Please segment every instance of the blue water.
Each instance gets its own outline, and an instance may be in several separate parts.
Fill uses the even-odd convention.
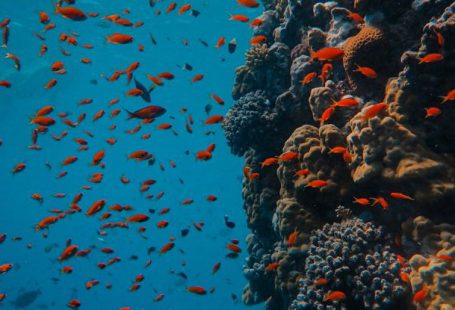
[[[65,309],[68,301],[74,297],[82,302],[81,309],[116,309],[127,306],[133,309],[238,309],[246,307],[240,302],[246,280],[241,273],[246,253],[245,238],[248,232],[242,207],[241,192],[242,160],[231,155],[226,145],[220,125],[203,126],[206,115],[204,105],[213,104],[212,114],[224,114],[233,103],[230,94],[236,66],[243,63],[251,31],[247,24],[229,21],[228,13],[245,14],[252,18],[260,14],[262,8],[248,9],[241,7],[234,1],[210,1],[194,0],[189,3],[202,14],[196,18],[187,13],[177,16],[177,9],[169,14],[155,15],[156,10],[165,10],[171,1],[158,2],[152,9],[146,0],[77,1],[76,6],[86,12],[99,12],[99,17],[76,23],[54,14],[51,1],[1,0],[0,5],[0,19],[11,18],[9,45],[2,52],[10,52],[20,57],[22,68],[18,73],[10,59],[1,59],[0,64],[0,80],[10,80],[12,88],[0,88],[0,134],[3,144],[0,148],[0,195],[1,199],[0,233],[7,233],[7,239],[0,247],[0,264],[9,263],[14,265],[11,271],[0,276],[0,292],[8,295],[0,304],[0,308],[14,309],[13,301],[23,292],[40,289],[41,295],[26,309]],[[126,121],[126,112],[112,119],[108,116],[113,109],[135,110],[150,104],[137,97],[128,97],[124,93],[134,87],[134,82],[127,86],[125,74],[117,82],[107,82],[101,75],[110,76],[115,70],[126,69],[134,60],[142,63],[133,76],[147,86],[151,85],[146,76],[168,71],[174,73],[175,79],[151,92],[152,103],[166,108],[168,112],[133,135],[124,132],[140,123],[136,120]],[[116,203],[133,205],[134,211],[115,213],[108,221],[124,221],[128,216],[138,213],[148,213],[151,220],[142,224],[131,223],[129,229],[107,229],[107,236],[99,235],[102,212],[92,217],[86,217],[85,212],[98,199],[107,199],[106,208]],[[56,110],[50,115],[58,122],[45,134],[40,134],[38,140],[42,151],[28,150],[34,126],[28,123],[38,109],[51,104]],[[54,209],[67,210],[74,196],[80,192],[84,194],[80,204],[82,212],[66,216],[47,230],[48,238],[35,231],[35,225]],[[62,263],[57,260],[69,238],[82,249],[95,247],[87,258],[74,257]],[[143,20],[144,26],[137,28],[123,27],[101,19],[104,15],[119,14],[134,22]],[[118,32],[134,35],[134,43],[126,45],[105,44],[105,35]],[[142,149],[150,152],[157,158],[154,165],[126,159],[126,154]],[[56,114],[67,111],[74,122],[83,111],[88,115],[85,121],[75,129],[66,126]],[[239,239],[242,252],[237,259],[225,258],[230,239]],[[195,153],[212,143],[217,145],[210,161],[196,161]],[[38,13],[45,10],[57,27],[44,34]],[[57,40],[61,32],[77,32],[79,45],[75,47]],[[184,289],[193,284],[215,289],[215,293],[200,296],[189,293]],[[192,136],[185,131],[185,116],[180,110],[184,105],[195,118]],[[90,166],[93,154],[102,149],[106,151],[104,162],[107,167]],[[67,75],[57,75],[49,69],[56,60],[64,62]],[[101,271],[96,265],[118,255],[123,260]],[[139,290],[132,292],[128,290],[138,273],[146,276]],[[174,235],[176,248],[160,256],[158,251]],[[140,182],[147,179],[158,180],[147,193],[139,192]],[[89,142],[89,150],[80,152],[73,138],[83,138]],[[100,184],[89,183],[90,174],[102,171],[104,178]],[[235,54],[228,54],[227,42],[236,37],[238,44]],[[59,165],[67,156],[78,156],[78,162],[64,167]],[[156,130],[156,124],[171,123],[178,136],[170,130]],[[20,162],[26,162],[26,170],[11,175],[12,168]],[[149,214],[148,209],[160,210],[165,207],[172,209],[167,215]],[[217,105],[210,96],[212,92],[225,99],[225,106]],[[45,90],[44,85],[52,78],[58,78],[58,84],[53,89]],[[227,44],[220,49],[213,48],[220,36],[226,37]],[[93,115],[103,108],[107,114],[96,122],[92,122]],[[98,279],[101,283],[89,290],[85,290],[85,282]],[[193,84],[188,81],[197,73],[206,75],[202,81]],[[233,229],[227,228],[224,223],[225,213],[237,226]],[[166,194],[159,200],[145,198],[146,194],[156,194],[161,191]],[[44,199],[43,205],[31,199],[32,193],[40,193]],[[169,220],[168,228],[159,229],[154,225],[161,220]],[[61,134],[66,129],[69,135],[57,142],[50,136]],[[202,232],[193,229],[192,222],[205,222]],[[212,266],[218,261],[222,262],[220,271],[212,276]],[[42,57],[38,57],[42,42],[48,46],[48,52]],[[62,266],[73,266],[73,274],[61,274]],[[114,254],[102,254],[99,249],[105,247],[114,248]],[[176,66],[191,63],[193,71],[184,71]],[[79,102],[86,98],[93,98],[93,104],[79,106]],[[189,236],[180,238],[180,229],[190,228]],[[132,181],[127,185],[122,184],[119,179],[122,174]],[[205,197],[211,194],[218,196],[217,202],[208,202]],[[137,230],[140,226],[148,227],[144,239]],[[159,293],[165,293],[164,299],[158,303],[152,300]],[[111,147],[104,141],[109,138],[116,138],[118,142]],[[189,279],[185,280],[170,271],[185,272]],[[184,206],[180,203],[187,198],[195,199],[193,204]],[[65,169],[69,174],[59,180],[55,176]],[[154,245],[158,250],[148,256],[146,249]],[[121,99],[118,104],[109,107],[108,102],[115,98]],[[66,193],[66,198],[53,198],[54,193]],[[92,65],[80,62],[83,57],[91,58]],[[147,258],[152,258],[151,267],[143,268]],[[83,49],[81,44],[94,44],[94,49]],[[35,31],[47,39],[43,42],[34,36]],[[60,47],[71,52],[71,56],[62,55]],[[144,44],[145,52],[138,52],[138,43]],[[145,133],[152,133],[149,140],[140,139]],[[210,47],[203,47],[198,38],[208,42]],[[157,45],[151,44],[150,33],[156,38]],[[236,294],[240,300],[235,303],[230,294]],[[205,130],[213,130],[215,135],[204,135]],[[93,139],[86,135],[83,130],[93,132]],[[85,185],[92,185],[92,190],[80,189]],[[188,39],[189,46],[182,45],[182,39]],[[176,161],[176,168],[171,167],[170,160]],[[117,125],[117,130],[109,130],[110,125]],[[131,260],[130,255],[138,255],[138,260]],[[132,11],[127,15],[121,12],[125,9]],[[164,164],[165,170],[160,170],[159,163]],[[113,284],[111,289],[104,288],[109,283]]]

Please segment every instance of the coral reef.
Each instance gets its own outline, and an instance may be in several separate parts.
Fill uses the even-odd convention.
[[[403,224],[403,230],[411,240],[419,244],[419,254],[413,255],[409,260],[409,265],[412,270],[410,278],[411,283],[414,293],[425,287],[428,292],[423,302],[418,304],[417,309],[452,309],[455,305],[455,225],[443,224],[435,225],[432,221],[425,217],[419,216]]]
[[[228,144],[234,154],[245,157],[243,189],[244,207],[251,234],[248,238],[249,255],[243,271],[249,282],[242,297],[248,305],[263,302],[268,309],[454,309],[455,249],[454,245],[455,159],[455,110],[450,94],[455,86],[455,2],[447,0],[430,1],[424,0],[384,1],[378,0],[303,1],[297,0],[263,0],[266,11],[260,17],[264,22],[254,29],[254,35],[264,35],[268,39],[264,44],[251,47],[246,54],[246,63],[237,69],[232,95],[236,102],[226,116],[223,125]],[[424,287],[428,291],[421,297]]]
[[[354,309],[353,305],[360,304],[365,309],[398,309],[399,305],[403,305],[406,295],[406,286],[400,279],[400,265],[395,254],[391,250],[390,246],[391,242],[385,234],[383,229],[376,227],[372,224],[356,218],[343,220],[341,223],[327,224],[321,229],[314,232],[310,239],[311,245],[305,263],[305,276],[299,281],[300,291],[293,305],[292,309]],[[339,291],[345,294],[345,298],[331,305],[326,296],[333,291]]]

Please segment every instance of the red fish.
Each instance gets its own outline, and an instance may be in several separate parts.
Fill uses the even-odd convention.
[[[186,288],[187,291],[193,293],[200,295],[205,295],[207,293],[205,289],[203,287],[199,286],[191,286]]]
[[[445,58],[444,57],[442,54],[438,53],[430,53],[421,58],[419,58],[419,64],[426,63],[431,63],[441,61]]]
[[[136,223],[148,221],[150,217],[144,214],[137,214],[130,217],[125,221],[128,222],[136,222]]]
[[[87,18],[84,12],[77,8],[73,7],[62,7],[58,5],[54,8],[56,9],[56,14],[60,14],[65,18],[67,18],[76,21],[82,21],[86,19]]]
[[[312,82],[313,80],[317,75],[317,73],[315,72],[311,72],[305,75],[305,77],[299,82],[303,85],[306,85]]]
[[[78,246],[76,245],[70,245],[66,247],[66,248],[59,257],[58,259],[59,261],[63,261],[68,259],[75,255],[78,249]]]
[[[204,124],[208,125],[209,124],[214,124],[221,123],[224,119],[225,118],[221,115],[215,115],[208,117],[204,122]]]
[[[333,291],[331,292],[325,296],[324,301],[324,302],[331,301],[338,301],[346,299],[346,295],[344,292],[340,291]]]
[[[448,92],[449,93],[445,96],[441,96],[441,98],[444,100],[440,103],[444,103],[450,101],[454,101],[455,99],[455,88]]]
[[[426,112],[425,118],[437,117],[438,116],[442,114],[442,110],[440,108],[436,107],[428,107],[430,108],[425,108],[425,112]]]
[[[413,198],[405,194],[397,192],[393,192],[389,194],[391,195],[390,196],[397,199],[408,200],[414,200]]]
[[[321,126],[323,125],[331,118],[335,111],[335,108],[332,106],[330,106],[323,112],[319,121]]]
[[[244,6],[250,8],[255,8],[259,6],[259,3],[257,1],[253,0],[236,0],[238,1],[236,2],[242,6]]]
[[[423,286],[422,289],[421,289],[414,294],[413,298],[413,302],[416,303],[421,303],[425,301],[426,296],[428,292],[428,290],[426,286]]]
[[[357,64],[357,69],[353,70],[356,72],[358,72],[364,76],[372,79],[377,77],[377,74],[375,70],[369,67],[362,67],[358,65]]]
[[[329,61],[339,59],[344,55],[344,51],[341,49],[333,47],[327,47],[319,50],[315,52],[311,53],[311,59],[314,60],[325,61]]]
[[[309,182],[306,186],[306,187],[317,188],[321,188],[329,184],[328,183],[328,182],[324,180],[316,180]]]
[[[159,253],[162,254],[163,254],[171,250],[175,245],[175,243],[171,242],[168,243],[161,248]]]
[[[126,44],[130,43],[134,41],[134,39],[132,36],[124,34],[119,33],[115,33],[111,35],[107,37],[106,36],[107,43],[118,44]]]
[[[99,200],[93,203],[91,207],[87,210],[86,214],[87,216],[91,216],[97,213],[102,210],[102,209],[105,205],[106,204],[106,200],[102,199],[103,200]]]
[[[263,35],[257,35],[259,36],[254,36],[254,37],[250,39],[250,45],[256,45],[264,43],[267,41],[267,37]]]
[[[385,103],[378,103],[367,108],[363,114],[362,119],[362,121],[366,121],[374,117],[380,113],[382,111],[384,111],[388,109],[388,105]]]

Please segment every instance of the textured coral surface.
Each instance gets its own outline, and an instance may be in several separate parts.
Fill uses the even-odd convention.
[[[455,121],[455,2],[446,0],[383,1],[377,0],[333,1],[263,0],[266,11],[260,17],[264,22],[254,29],[254,35],[265,35],[268,41],[252,47],[246,54],[246,63],[237,69],[233,95],[237,101],[226,116],[223,127],[232,152],[245,158],[243,190],[244,206],[251,234],[248,238],[249,256],[243,271],[248,281],[243,297],[247,304],[265,302],[266,309],[455,309]]]

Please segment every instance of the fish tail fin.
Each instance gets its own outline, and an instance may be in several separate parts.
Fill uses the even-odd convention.
[[[129,114],[128,118],[126,119],[128,120],[133,118],[134,117],[134,113],[127,110],[128,109],[122,109]]]

